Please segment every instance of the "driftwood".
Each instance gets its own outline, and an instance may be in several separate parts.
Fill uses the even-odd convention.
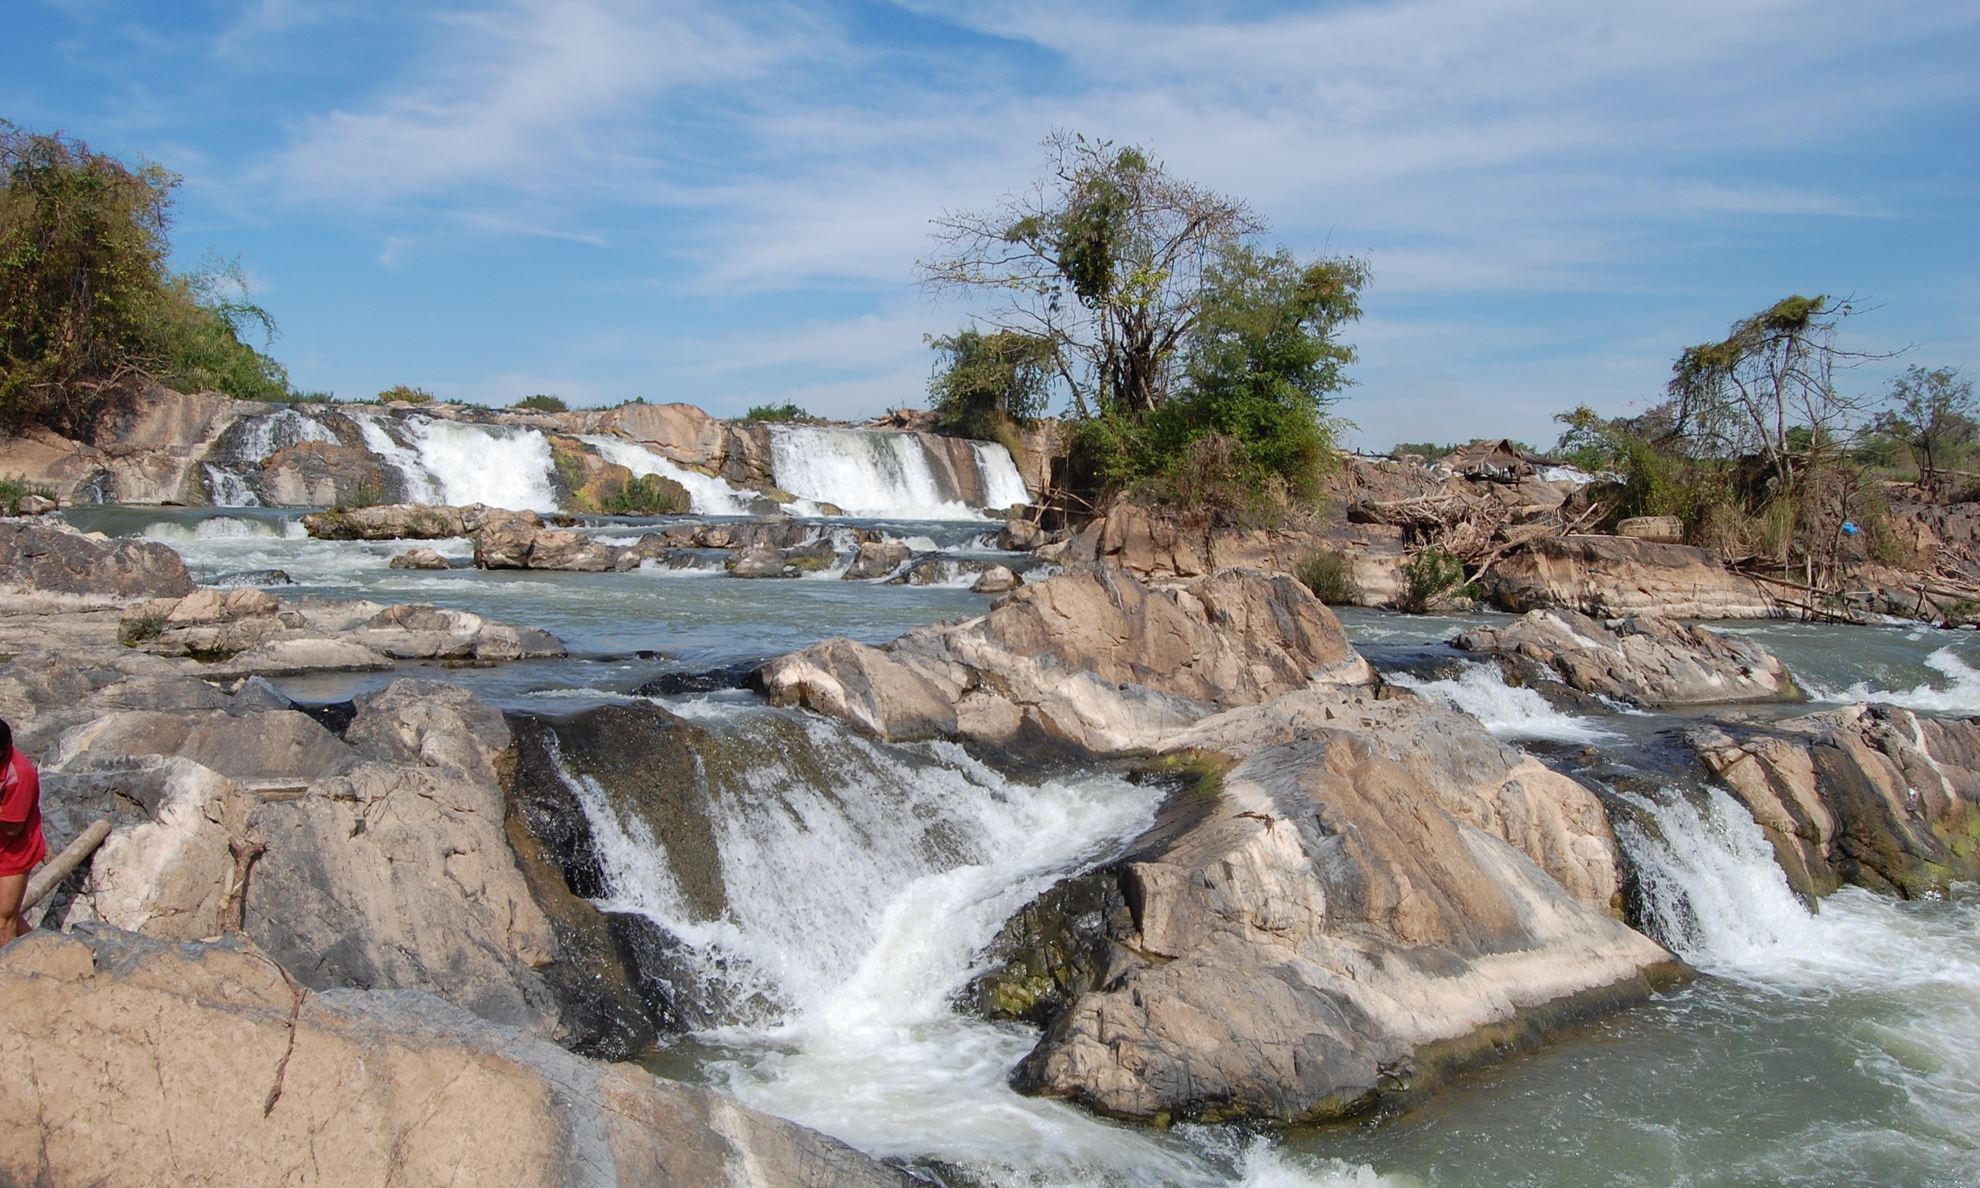
[[[31,879],[23,897],[21,910],[24,911],[44,898],[85,861],[90,858],[111,832],[111,822],[107,819],[97,819],[54,858],[46,863]]]
[[[246,841],[238,838],[229,840],[228,849],[234,860],[234,867],[223,903],[221,914],[221,927],[223,932],[238,932],[244,929],[245,901],[250,871],[256,860],[267,851],[266,843],[259,841]]]

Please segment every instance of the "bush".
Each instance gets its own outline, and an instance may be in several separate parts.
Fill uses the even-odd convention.
[[[691,511],[691,500],[685,488],[677,482],[660,475],[649,474],[633,477],[615,492],[603,499],[600,510],[603,514],[633,516],[671,515],[686,514]]]
[[[424,389],[400,384],[384,390],[378,393],[377,400],[382,403],[400,402],[417,405],[421,405],[433,402],[434,398],[432,394]]]
[[[569,411],[567,404],[560,397],[550,394],[533,394],[515,401],[512,407],[518,409],[554,413],[561,413]]]
[[[158,613],[138,613],[123,618],[119,625],[119,640],[125,647],[132,648],[160,636],[164,630],[165,616]]]
[[[1424,613],[1437,600],[1446,596],[1469,597],[1472,592],[1467,584],[1462,559],[1433,546],[1420,549],[1405,562],[1401,571],[1403,587],[1397,598],[1397,608],[1408,613]]]
[[[0,480],[0,509],[4,510],[5,515],[13,516],[19,514],[19,506],[22,499],[29,496],[39,496],[52,499],[54,495],[53,491],[38,484],[31,483],[19,476]]]
[[[754,406],[749,409],[743,419],[750,421],[781,423],[811,423],[819,420],[794,403],[786,402],[781,404]]]
[[[1355,578],[1351,559],[1338,550],[1320,550],[1299,561],[1294,574],[1315,596],[1328,605],[1352,605],[1359,601],[1360,591]]]
[[[929,342],[940,355],[928,389],[933,400],[934,425],[937,431],[975,439],[1005,441],[1008,448],[1013,426],[1031,424],[1045,411],[1052,377],[1050,341],[1042,337],[1004,330],[986,334],[971,327]]]

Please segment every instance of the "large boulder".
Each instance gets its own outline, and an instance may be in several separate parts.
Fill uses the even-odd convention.
[[[315,993],[292,982],[277,963],[241,939],[174,945],[110,929],[34,934],[0,952],[0,1050],[18,1069],[0,1085],[0,1181],[23,1184],[500,1184],[610,1187],[623,1184],[899,1185],[903,1177],[832,1139],[751,1110],[714,1091],[661,1080],[634,1065],[592,1061],[517,1031],[489,1024],[426,995],[345,990]]]
[[[728,438],[722,422],[697,406],[683,403],[652,404],[630,403],[600,413],[594,432],[614,434],[641,443],[683,465],[713,472],[721,469],[726,458]]]
[[[1796,692],[1791,678],[1778,659],[1754,641],[1648,615],[1637,615],[1607,624],[1571,610],[1535,610],[1510,625],[1475,627],[1453,640],[1460,649],[1503,657],[1528,678],[1543,674],[1554,676],[1578,691],[1647,706],[1701,705],[1792,697]]]
[[[1745,804],[1768,837],[1791,885],[1808,898],[1824,894],[1846,883],[1911,896],[1941,892],[1952,882],[1980,878],[1980,720],[1933,718],[1891,705],[1854,705],[1770,723],[1734,721],[1695,728],[1684,735],[1711,775]]]
[[[306,532],[315,539],[358,540],[441,539],[471,535],[485,523],[497,521],[540,528],[542,521],[536,513],[506,511],[475,505],[463,507],[443,505],[393,504],[348,508],[337,508],[305,515],[302,521]]]
[[[147,597],[178,597],[190,593],[195,585],[178,553],[160,543],[136,540],[106,540],[43,524],[0,520],[0,585],[24,590],[119,599]]]
[[[898,539],[889,539],[864,542],[859,545],[851,562],[842,575],[843,580],[872,580],[890,576],[910,557],[911,551],[906,543]]]
[[[1266,706],[1234,710],[1176,741],[1238,747],[1246,756],[1212,789],[1201,788],[1102,875],[1101,907],[1061,992],[1064,1005],[1012,1079],[1022,1090],[1073,1099],[1112,1116],[1161,1123],[1186,1119],[1309,1122],[1361,1111],[1383,1097],[1421,1092],[1458,1068],[1530,1041],[1557,1023],[1634,1000],[1684,971],[1664,949],[1624,925],[1606,910],[1616,884],[1613,840],[1596,798],[1584,788],[1491,741],[1475,723],[1415,700],[1339,690],[1298,692]]]
[[[1714,554],[1702,549],[1625,537],[1578,535],[1537,539],[1502,558],[1479,583],[1485,597],[1500,608],[1518,613],[1540,608],[1563,608],[1603,619],[1641,614],[1678,618],[1768,618],[1780,614],[1778,601],[1758,582],[1727,570]]]
[[[1112,567],[1081,567],[1007,595],[978,619],[917,629],[880,648],[842,640],[829,640],[765,664],[757,681],[773,702],[801,704],[884,739],[955,736],[997,753],[1105,755],[1148,748],[1217,709],[1265,701],[1314,681],[1364,683],[1373,678],[1365,661],[1350,648],[1334,616],[1293,578],[1232,570],[1178,589],[1154,589]]]
[[[276,675],[314,671],[390,669],[396,660],[502,661],[564,656],[564,644],[549,632],[492,621],[471,612],[422,604],[381,605],[367,601],[307,600],[291,605],[255,588],[229,590],[201,589],[179,600],[157,600],[128,609],[122,620],[124,642],[160,655],[191,656],[216,663],[215,673],[229,675]]]

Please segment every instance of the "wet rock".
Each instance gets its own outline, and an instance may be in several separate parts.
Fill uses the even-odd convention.
[[[1642,614],[1678,618],[1766,618],[1777,613],[1777,602],[1756,581],[1728,572],[1715,555],[1702,549],[1613,536],[1579,535],[1533,541],[1502,559],[1479,584],[1488,601],[1515,614],[1541,608],[1569,609],[1602,619]]]
[[[179,554],[161,543],[137,540],[108,541],[37,523],[0,520],[0,583],[20,589],[117,599],[175,597],[190,593],[195,586]]]
[[[971,588],[973,592],[984,594],[1001,594],[1017,588],[1021,583],[1018,575],[1005,566],[993,565],[983,571]]]
[[[1580,692],[1622,700],[1644,706],[1700,705],[1794,697],[1794,683],[1779,660],[1754,641],[1643,614],[1606,624],[1570,610],[1536,610],[1509,625],[1474,627],[1453,641],[1460,649],[1503,657],[1529,677],[1553,675]]]
[[[380,541],[406,539],[440,539],[467,536],[492,523],[540,526],[542,521],[535,513],[488,509],[485,505],[457,506],[409,504],[394,504],[351,508],[338,508],[304,515],[302,522],[308,535],[316,539]]]
[[[446,557],[434,550],[421,548],[409,550],[393,557],[389,564],[390,568],[408,570],[446,570],[450,564]]]
[[[1020,589],[979,619],[918,629],[880,648],[837,639],[767,663],[758,680],[773,702],[805,705],[884,739],[955,736],[992,749],[1104,754],[1144,747],[1218,709],[1266,700],[1317,679],[1359,683],[1372,679],[1367,665],[1348,645],[1333,614],[1290,578],[1233,570],[1180,590],[1151,589],[1115,568],[1080,568]]]
[[[539,629],[508,625],[469,612],[420,604],[385,606],[366,601],[342,602],[305,600],[292,606],[259,589],[218,590],[205,587],[179,600],[158,600],[127,610],[120,626],[125,643],[160,655],[191,656],[215,663],[214,674],[275,675],[324,670],[366,671],[390,668],[394,659],[505,661],[565,655],[562,641]]]
[[[997,546],[1002,551],[1030,551],[1048,542],[1050,535],[1040,524],[1027,518],[1014,517],[1008,519],[998,535]]]
[[[1087,975],[1012,1080],[1020,1090],[1070,1098],[1112,1116],[1159,1123],[1189,1119],[1315,1121],[1357,1112],[1384,1098],[1422,1092],[1456,1069],[1534,1040],[1550,1026],[1638,999],[1682,971],[1665,950],[1615,919],[1598,900],[1615,886],[1613,840],[1593,794],[1488,738],[1476,723],[1408,697],[1383,701],[1347,690],[1307,691],[1211,719],[1185,740],[1246,750],[1192,822],[1150,835],[1107,872],[1119,882],[1124,910],[1098,910],[1106,941],[1082,940]],[[1481,767],[1446,766],[1454,750],[1488,758]],[[1573,892],[1551,872],[1557,869],[1581,885]]]
[[[887,577],[907,561],[911,553],[906,543],[897,539],[865,542],[859,545],[852,561],[842,576],[846,580],[870,580]]]
[[[1769,723],[1727,722],[1688,731],[1684,736],[1711,774],[1747,806],[1769,839],[1792,887],[1810,899],[1849,883],[1909,897],[1942,891],[1952,882],[1980,878],[1980,720],[1931,718],[1893,705],[1857,705]]]
[[[0,1021],[0,1048],[35,1052],[35,1060],[0,1085],[0,1107],[13,1122],[0,1142],[0,1178],[11,1183],[489,1183],[594,1187],[628,1184],[899,1185],[903,1177],[832,1139],[753,1111],[714,1091],[661,1080],[632,1065],[596,1063],[509,1028],[492,1025],[427,995],[298,989],[267,954],[241,939],[174,945],[107,928],[65,935],[38,931],[0,953],[0,993],[12,1007]]]
[[[783,551],[768,545],[758,545],[739,552],[726,563],[729,576],[739,578],[773,578],[796,577],[797,569],[787,564]]]

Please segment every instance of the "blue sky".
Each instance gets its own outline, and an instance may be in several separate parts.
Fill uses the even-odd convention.
[[[953,329],[967,311],[928,298],[912,280],[932,215],[987,206],[1039,175],[1042,138],[1055,127],[1148,147],[1177,174],[1249,200],[1284,246],[1364,255],[1373,269],[1346,414],[1366,446],[1501,433],[1551,443],[1552,414],[1582,401],[1616,413],[1655,398],[1676,352],[1791,291],[1852,294],[1875,309],[1846,323],[1844,344],[1871,351],[1915,346],[1903,361],[1980,370],[1980,4],[1665,0],[1657,4],[1468,0],[1333,4],[1036,2],[768,3],[467,0],[438,5],[317,0],[14,0],[0,116],[182,174],[173,240],[182,263],[237,256],[282,329],[273,349],[300,387],[360,397],[399,382],[490,405],[551,391],[576,404],[685,399],[725,414],[784,399],[840,417],[922,402],[930,359],[921,336]],[[1878,388],[1889,366],[1847,375],[1848,387]]]

